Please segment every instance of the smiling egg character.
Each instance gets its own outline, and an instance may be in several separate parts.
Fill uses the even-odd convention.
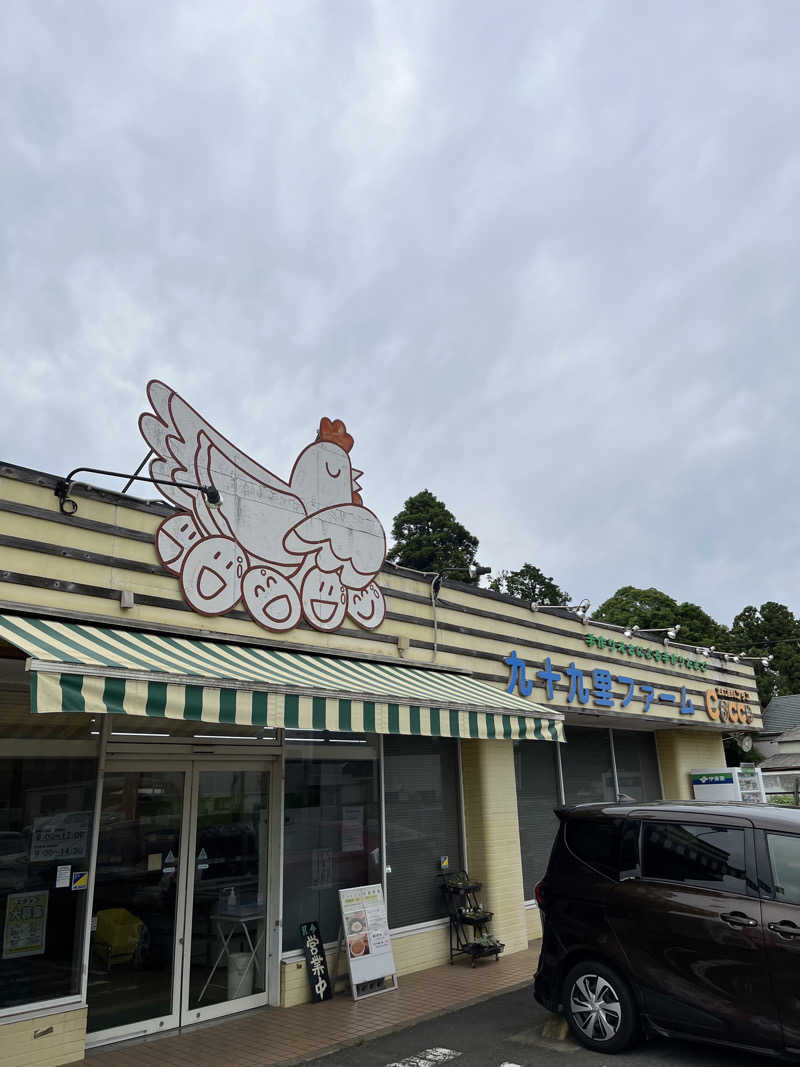
[[[348,589],[348,603],[347,614],[359,625],[368,629],[374,629],[380,625],[385,618],[386,610],[386,603],[382,592],[374,580],[362,590]]]
[[[306,575],[302,584],[302,605],[304,614],[309,624],[320,630],[331,631],[337,629],[343,621],[347,607],[347,594],[337,573],[323,571],[314,566]]]

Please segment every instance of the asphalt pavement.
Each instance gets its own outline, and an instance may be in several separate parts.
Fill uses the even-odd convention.
[[[331,1054],[310,1062],[326,1067],[423,1067],[452,1062],[453,1067],[657,1067],[762,1067],[777,1063],[774,1059],[693,1042],[654,1039],[643,1042],[629,1052],[610,1056],[589,1052],[568,1038],[561,1040],[545,1037],[542,1030],[555,1019],[537,1004],[528,988],[491,999],[471,1008],[445,1015],[394,1034]]]

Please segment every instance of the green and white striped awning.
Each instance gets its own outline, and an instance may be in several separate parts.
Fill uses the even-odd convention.
[[[31,708],[34,713],[67,712],[104,713],[290,729],[368,732],[473,738],[533,739],[563,741],[563,716],[513,694],[471,677],[425,669],[142,632],[0,614],[0,637],[27,653],[31,678]]]

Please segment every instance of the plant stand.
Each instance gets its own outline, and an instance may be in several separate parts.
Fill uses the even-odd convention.
[[[450,960],[452,966],[456,955],[470,955],[473,969],[478,959],[492,955],[497,959],[506,946],[487,930],[494,913],[483,908],[477,895],[483,884],[470,879],[466,871],[442,874],[441,888],[449,914]]]

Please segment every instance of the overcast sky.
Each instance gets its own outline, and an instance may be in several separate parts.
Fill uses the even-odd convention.
[[[573,595],[597,605],[622,584],[653,586],[700,604],[726,624],[745,604],[777,599],[800,613],[797,486],[800,223],[800,4],[795,0],[628,2],[346,2],[5,2],[0,11],[0,358],[4,396],[0,458],[57,474],[79,465],[134,470],[146,450],[136,428],[148,378],[163,378],[253,457],[284,476],[324,415],[344,419],[355,440],[352,460],[365,471],[363,498],[387,527],[407,496],[427,487],[481,540],[479,559],[497,569],[535,562]]]

